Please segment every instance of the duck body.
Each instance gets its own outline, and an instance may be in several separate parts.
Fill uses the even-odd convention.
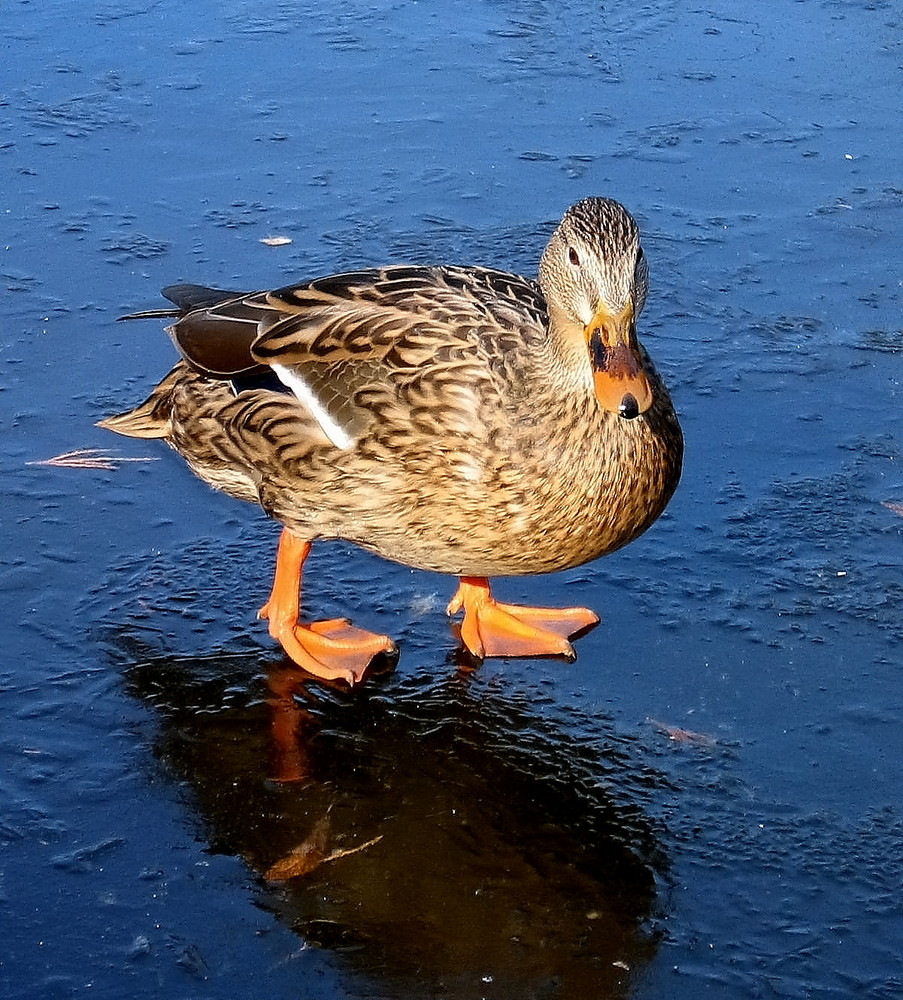
[[[387,267],[325,277],[270,292],[242,294],[182,284],[164,290],[176,310],[137,314],[174,316],[169,331],[183,358],[139,408],[101,422],[103,427],[132,436],[164,438],[205,482],[233,496],[259,504],[297,540],[343,538],[405,565],[471,579],[550,572],[577,566],[621,547],[641,534],[660,514],[678,485],[683,439],[669,395],[632,327],[645,297],[645,265],[635,250],[622,301],[575,303],[526,278],[482,267]],[[638,241],[625,209],[604,199],[585,200],[603,221],[609,211],[625,230],[615,248],[625,256]],[[589,255],[573,233],[565,233],[570,257]]]

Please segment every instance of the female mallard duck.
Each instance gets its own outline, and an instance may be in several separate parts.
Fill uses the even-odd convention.
[[[491,595],[487,577],[545,573],[573,567],[619,548],[637,537],[660,515],[679,482],[683,437],[667,391],[637,337],[635,324],[647,295],[647,271],[636,223],[619,202],[588,197],[567,210],[541,258],[538,282],[484,267],[394,266],[326,277],[274,291],[244,294],[179,284],[163,291],[178,308],[135,314],[178,317],[168,330],[183,358],[143,404],[99,425],[132,437],[164,438],[205,482],[237,498],[255,502],[283,525],[272,592],[260,613],[288,655],[311,674],[357,683],[374,657],[396,649],[388,637],[363,631],[342,618],[302,625],[298,619],[301,570],[313,539],[343,538],[403,564],[461,577],[447,612],[463,610],[462,641],[474,656],[574,655],[568,638],[599,621],[588,608],[549,609],[500,604]]]

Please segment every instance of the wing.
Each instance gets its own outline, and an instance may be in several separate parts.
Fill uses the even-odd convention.
[[[377,420],[441,419],[462,424],[472,418],[474,394],[494,396],[496,372],[505,368],[505,355],[544,340],[547,321],[544,301],[535,283],[511,274],[480,268],[398,266],[331,276],[273,291],[215,299],[218,293],[195,286],[176,286],[164,292],[187,312],[168,329],[179,350],[192,366],[211,377],[233,380],[271,371],[315,416],[334,445],[347,449]]]
[[[179,310],[177,321],[166,329],[180,353],[192,367],[211,378],[230,379],[262,368],[261,364],[251,356],[251,346],[256,338],[260,311],[255,302],[259,295],[247,295],[195,285],[172,285],[163,289],[163,295],[175,303]],[[133,314],[132,318],[143,314]]]

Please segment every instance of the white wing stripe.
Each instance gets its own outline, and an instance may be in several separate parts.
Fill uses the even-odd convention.
[[[325,434],[336,447],[345,450],[352,448],[356,442],[328,412],[310,388],[296,371],[285,366],[273,363],[272,369],[282,383],[288,387],[300,402],[307,406]]]

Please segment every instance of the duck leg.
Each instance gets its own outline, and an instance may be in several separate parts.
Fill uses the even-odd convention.
[[[530,607],[499,603],[492,597],[488,579],[462,576],[459,587],[447,608],[448,615],[464,609],[464,617],[461,628],[461,639],[473,656],[540,656],[559,655],[573,660],[576,654],[567,638],[599,622],[598,616],[588,609],[577,607],[559,609]]]
[[[284,528],[280,537],[272,592],[266,604],[261,609],[257,617],[269,620],[269,631],[292,660],[309,673],[325,679],[342,679],[352,685],[360,681],[373,658],[380,654],[394,654],[397,648],[389,637],[368,632],[354,626],[346,619],[335,619],[303,625],[299,623],[301,577],[303,564],[310,550],[310,543]]]

